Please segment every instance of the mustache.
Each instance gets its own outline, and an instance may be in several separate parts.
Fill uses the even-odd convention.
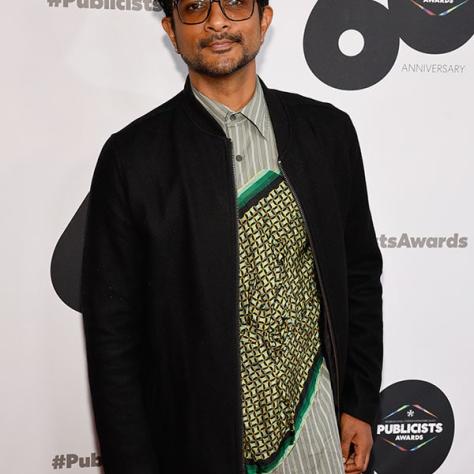
[[[201,40],[200,43],[201,48],[207,47],[208,46],[212,43],[216,41],[229,40],[227,41],[237,42],[241,42],[241,35],[236,34],[226,33],[227,34],[219,35],[214,35],[208,38]]]

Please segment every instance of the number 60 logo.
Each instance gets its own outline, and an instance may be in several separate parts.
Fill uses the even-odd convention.
[[[388,9],[374,0],[319,0],[311,12],[305,29],[303,47],[306,60],[314,75],[328,85],[342,90],[358,90],[372,86],[385,77],[393,66],[398,54],[400,38],[411,47],[420,52],[434,54],[451,52],[466,43],[474,33],[474,0],[388,0]],[[340,51],[338,44],[341,34],[350,28],[359,31],[364,38],[364,48],[357,56],[347,56]]]

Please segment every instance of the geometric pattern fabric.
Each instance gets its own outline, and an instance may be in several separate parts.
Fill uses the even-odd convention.
[[[315,275],[313,255],[306,233],[303,220],[293,194],[281,174],[269,169],[259,171],[245,186],[238,189],[239,225],[240,342],[243,420],[244,424],[243,450],[248,472],[270,472],[271,467],[280,463],[299,428],[314,391],[321,361],[319,332],[320,292]]]

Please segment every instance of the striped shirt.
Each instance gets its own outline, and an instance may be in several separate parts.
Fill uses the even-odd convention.
[[[192,86],[193,94],[203,106],[220,125],[228,137],[232,140],[236,187],[239,191],[258,173],[265,169],[279,171],[277,160],[278,154],[275,137],[263,91],[257,75],[256,89],[250,101],[239,111],[234,111],[223,104],[209,98]],[[307,474],[311,473],[332,474],[340,474],[344,472],[332,391],[327,367],[323,357],[319,376],[316,382],[316,388],[309,408],[305,414],[301,429],[295,437],[295,443],[285,455],[282,461],[271,471],[255,471],[259,472],[270,472],[274,474]]]
[[[192,86],[194,94],[197,98],[224,130],[227,136],[232,139],[236,174],[235,178],[238,189],[249,181],[260,170],[267,168],[278,171],[277,157],[278,153],[273,129],[260,82],[257,80],[257,87],[251,100],[238,112],[233,111],[224,105],[207,97]]]

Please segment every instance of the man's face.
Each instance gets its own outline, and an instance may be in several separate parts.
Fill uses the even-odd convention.
[[[190,69],[202,74],[214,77],[229,75],[250,63],[257,55],[271,21],[272,15],[271,7],[266,6],[260,18],[257,3],[255,6],[253,14],[248,20],[240,21],[233,21],[226,18],[223,13],[218,2],[213,2],[209,17],[203,23],[192,25],[182,24],[175,7],[173,11],[173,21],[168,17],[163,18],[162,23],[164,28],[175,46]]]

